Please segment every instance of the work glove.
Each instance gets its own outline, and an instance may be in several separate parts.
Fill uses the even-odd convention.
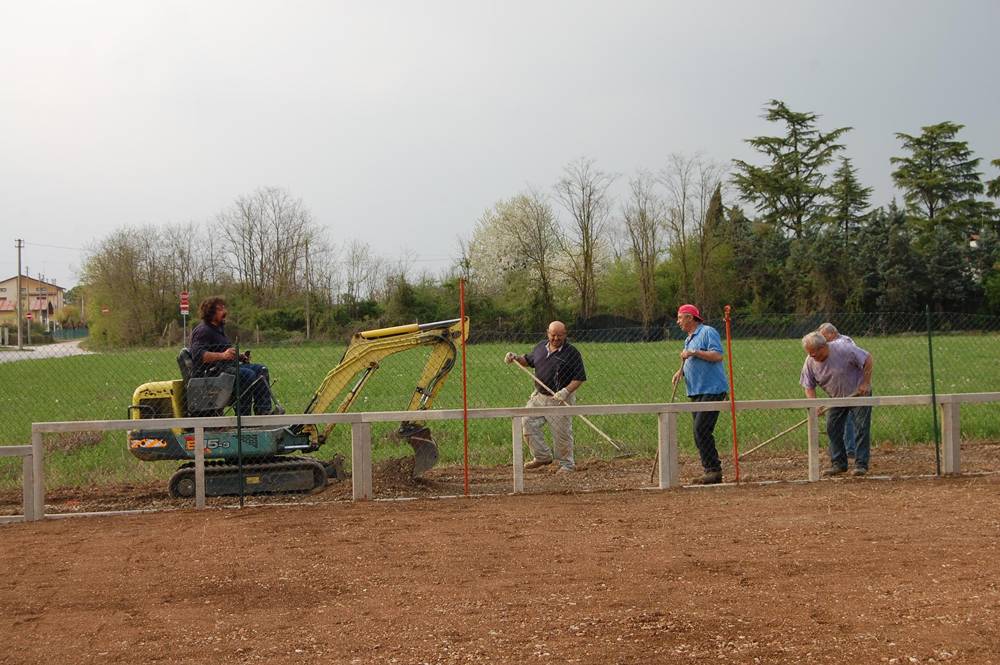
[[[512,352],[507,352],[504,357],[504,362],[508,364],[509,364],[515,361],[516,356],[517,355]]]
[[[561,402],[568,402],[569,395],[570,395],[569,391],[565,388],[564,388],[557,391],[553,396],[557,400]]]

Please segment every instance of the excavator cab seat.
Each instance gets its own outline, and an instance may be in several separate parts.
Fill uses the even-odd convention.
[[[189,349],[183,348],[178,355],[177,360],[184,385],[186,416],[191,417],[214,416],[221,415],[224,408],[233,402],[235,377],[232,373],[221,372],[213,376],[203,376],[196,371],[194,359]]]

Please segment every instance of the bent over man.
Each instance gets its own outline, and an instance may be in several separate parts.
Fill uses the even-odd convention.
[[[812,332],[802,337],[802,345],[807,354],[801,371],[800,382],[808,398],[816,398],[816,386],[820,387],[831,397],[869,396],[871,392],[873,361],[872,355],[854,344],[838,343],[829,343],[820,332]],[[854,426],[855,465],[854,476],[864,476],[868,470],[870,454],[870,430],[871,406],[829,408],[827,412],[827,428],[831,466],[821,473],[825,476],[832,476],[844,473],[848,470],[848,457],[844,437],[845,423],[849,414]]]
[[[534,368],[538,381],[526,407],[556,407],[564,404],[571,405],[575,403],[575,392],[587,378],[581,353],[571,344],[566,341],[567,333],[565,325],[559,321],[553,321],[548,326],[547,339],[537,344],[529,354],[519,355],[509,352],[505,356],[505,363],[516,362],[522,366]],[[571,417],[555,414],[523,418],[523,428],[533,459],[523,465],[525,470],[539,469],[556,461],[558,465],[557,473],[568,473],[575,470]],[[547,421],[552,434],[553,445],[551,450],[546,444],[542,427]]]

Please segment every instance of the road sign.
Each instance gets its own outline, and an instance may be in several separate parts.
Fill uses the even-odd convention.
[[[26,314],[26,318],[29,322],[30,321],[33,319],[33,315],[32,312],[27,312]]]
[[[183,291],[180,295],[180,311],[182,315],[187,316],[189,313],[189,292]]]
[[[101,309],[101,313],[106,314],[110,312],[110,308],[106,306],[102,306]]]

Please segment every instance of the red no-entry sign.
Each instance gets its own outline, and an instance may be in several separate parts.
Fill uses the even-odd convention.
[[[26,318],[29,322],[30,321],[33,319],[33,315],[32,312],[27,312],[26,314]]]
[[[180,295],[180,313],[185,316],[189,314],[189,292],[183,291]]]

